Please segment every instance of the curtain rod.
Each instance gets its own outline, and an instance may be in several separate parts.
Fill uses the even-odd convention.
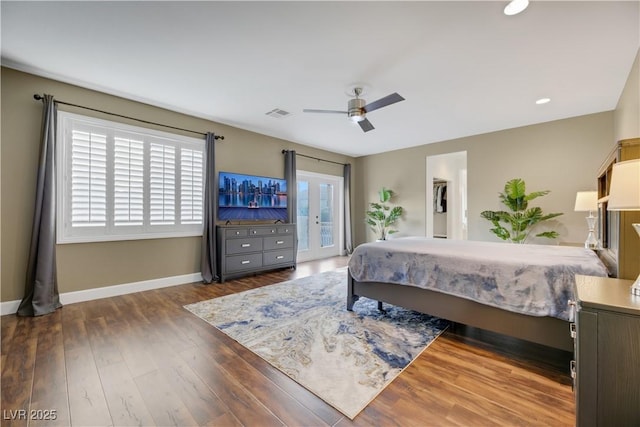
[[[296,153],[296,156],[299,156],[308,158],[320,161],[322,161],[339,165],[345,166],[347,164],[334,161],[324,159],[307,155]],[[283,149],[282,152],[283,154],[290,150],[287,150]]]
[[[54,100],[54,103],[61,104],[84,109],[105,114],[149,124],[182,131],[198,134],[206,137],[207,134],[202,132],[182,128],[154,122],[136,118],[101,110],[93,108],[57,100]],[[38,94],[34,94],[34,99],[40,101],[44,99],[44,97]],[[220,135],[215,135],[214,138],[216,140],[225,140],[224,136]]]

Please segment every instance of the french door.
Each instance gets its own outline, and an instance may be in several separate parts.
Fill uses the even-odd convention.
[[[298,170],[296,175],[297,183],[297,224],[298,246],[298,261],[307,261],[340,255],[342,251],[343,231],[343,177],[315,173]]]

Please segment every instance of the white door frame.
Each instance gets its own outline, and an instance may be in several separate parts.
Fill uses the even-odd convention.
[[[447,181],[447,238],[451,239],[466,240],[468,232],[467,221],[467,151],[456,152],[426,157],[426,228],[425,233],[426,237],[434,237],[434,229],[433,224],[434,220],[433,205],[434,196],[433,185],[434,178],[439,178]]]
[[[332,184],[334,187],[333,213],[334,217],[334,245],[327,247],[321,247],[319,223],[314,217],[320,215],[319,211],[311,211],[311,209],[320,208],[310,206],[309,219],[309,248],[306,250],[298,250],[297,261],[307,261],[341,255],[343,253],[344,239],[344,190],[343,186],[344,178],[340,176],[323,174],[300,170],[296,170],[296,182],[306,181],[317,184],[323,183]],[[311,194],[310,196],[310,205],[311,203]]]

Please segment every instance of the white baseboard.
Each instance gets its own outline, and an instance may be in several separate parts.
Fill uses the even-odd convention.
[[[60,294],[60,300],[63,305],[111,297],[149,290],[203,281],[201,273],[193,273],[182,275],[162,278],[130,283],[96,288],[79,291],[69,292]],[[0,315],[12,314],[16,313],[20,303],[20,300],[0,302]]]
[[[9,301],[0,303],[0,315],[11,314],[13,314],[17,312],[19,305],[21,301],[20,300],[17,300],[13,301]]]

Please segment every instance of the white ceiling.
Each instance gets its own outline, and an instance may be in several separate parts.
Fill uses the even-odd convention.
[[[507,1],[378,2],[1,2],[2,65],[117,95],[310,146],[354,156],[360,156],[542,122],[615,109],[640,44],[640,2],[534,1],[524,13],[509,18],[501,12]],[[372,112],[367,117],[377,129],[364,134],[358,125],[339,115],[302,113],[303,108],[346,110],[347,91],[355,83],[363,83],[368,92],[364,98],[369,102],[397,91],[407,100]],[[265,114],[276,107],[293,113],[282,120]],[[553,99],[548,105],[536,105],[534,101],[544,96]]]

